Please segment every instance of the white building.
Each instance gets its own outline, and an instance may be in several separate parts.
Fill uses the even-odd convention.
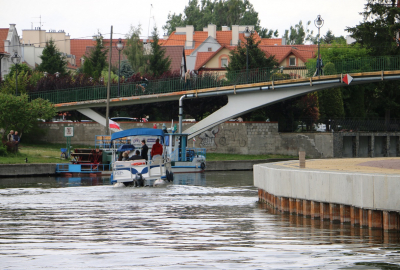
[[[13,65],[11,57],[17,52],[18,55],[22,57],[22,51],[20,40],[16,29],[15,24],[10,24],[10,28],[0,28],[0,77],[3,81],[4,76],[8,74],[11,67]],[[23,61],[23,57],[21,60],[21,62]]]

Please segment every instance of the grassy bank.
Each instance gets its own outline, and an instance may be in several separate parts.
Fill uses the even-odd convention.
[[[0,156],[0,164],[16,164],[25,163],[26,158],[28,159],[28,163],[67,163],[70,161],[61,158],[61,148],[65,148],[67,146],[64,144],[25,144],[25,143],[21,145],[18,153],[11,153],[6,156]],[[249,155],[231,154],[211,153],[207,153],[207,161],[241,160],[248,160],[271,159],[298,158],[294,156],[274,155]],[[74,145],[74,148],[88,148],[88,146],[78,145]]]
[[[67,144],[29,144],[23,143],[25,144],[20,145],[18,153],[10,153],[6,156],[0,156],[0,164],[16,164],[25,163],[27,158],[29,163],[67,163],[70,161],[61,158],[61,148],[65,148]],[[87,146],[73,146],[79,148],[87,148]]]

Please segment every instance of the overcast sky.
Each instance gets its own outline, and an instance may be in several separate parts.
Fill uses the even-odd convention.
[[[63,30],[73,38],[89,38],[99,30],[105,38],[109,38],[110,29],[113,24],[114,38],[124,37],[129,31],[131,25],[137,26],[142,24],[142,36],[145,37],[152,29],[155,23],[158,28],[160,37],[163,33],[162,27],[165,23],[169,12],[174,13],[183,13],[184,7],[188,4],[188,0],[152,0],[148,1],[128,0],[111,1],[97,0],[71,0],[62,2],[46,0],[18,0],[18,12],[3,12],[0,18],[0,28],[8,28],[10,23],[15,23],[20,37],[23,29],[29,29],[40,26],[40,15],[42,23],[42,30]],[[325,22],[320,34],[324,35],[329,28],[335,36],[345,35],[349,34],[343,30],[348,26],[355,26],[363,19],[358,13],[363,11],[366,0],[262,0],[250,0],[259,15],[261,26],[273,30],[278,29],[280,37],[284,34],[284,30],[302,20],[304,24],[311,19],[310,30],[314,30],[314,34],[318,31],[313,22],[319,13]]]

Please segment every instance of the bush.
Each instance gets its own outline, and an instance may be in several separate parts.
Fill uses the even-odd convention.
[[[3,145],[1,142],[0,144],[0,156],[7,156],[7,154],[8,154],[6,145]]]

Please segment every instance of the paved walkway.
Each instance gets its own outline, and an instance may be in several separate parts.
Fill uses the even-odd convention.
[[[384,157],[380,158],[353,158],[331,159],[306,160],[306,169],[325,170],[331,171],[352,172],[372,173],[381,174],[400,174],[400,157]],[[286,166],[292,168],[299,168],[299,161],[288,161],[280,166]]]

